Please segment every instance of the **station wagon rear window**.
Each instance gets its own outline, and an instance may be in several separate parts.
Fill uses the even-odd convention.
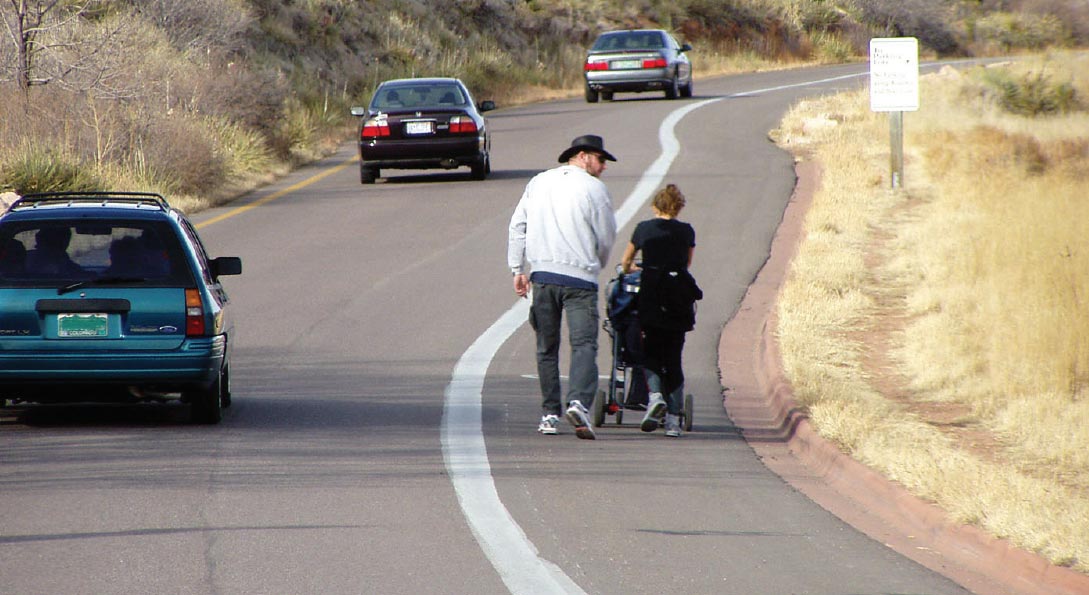
[[[154,221],[78,220],[24,221],[0,226],[0,287],[62,286],[81,281],[102,281],[119,286],[145,286],[154,287],[187,286],[192,284],[192,276],[179,240],[168,224]]]

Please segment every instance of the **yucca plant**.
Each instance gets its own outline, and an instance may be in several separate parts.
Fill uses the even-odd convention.
[[[39,147],[34,147],[27,150],[16,152],[9,162],[0,165],[0,185],[22,195],[38,192],[65,191],[81,191],[101,189],[102,182],[92,168],[53,150]]]

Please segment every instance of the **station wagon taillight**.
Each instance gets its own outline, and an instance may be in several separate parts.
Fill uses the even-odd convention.
[[[585,63],[584,68],[585,71],[601,71],[608,70],[608,62],[604,61],[597,61],[589,62],[589,61]]]
[[[361,132],[361,138],[369,138],[386,137],[390,136],[390,130],[387,119],[382,119],[372,118],[364,122]]]
[[[478,129],[474,120],[470,116],[459,115],[451,118],[449,122],[449,132],[452,134],[476,133]]]
[[[667,67],[668,63],[664,58],[658,58],[654,59],[648,59],[644,60],[642,64],[642,68],[646,69],[663,68]]]
[[[203,303],[198,289],[191,288],[185,290],[186,326],[186,336],[203,336],[206,330]]]

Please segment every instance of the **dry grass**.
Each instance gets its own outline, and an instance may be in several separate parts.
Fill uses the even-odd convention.
[[[780,338],[786,370],[818,430],[852,455],[948,510],[956,520],[974,524],[1061,564],[1089,572],[1089,295],[1089,204],[1084,191],[1089,167],[1089,116],[1083,108],[1063,115],[1029,118],[1004,113],[982,69],[959,73],[949,69],[924,79],[921,111],[905,115],[906,190],[888,190],[888,127],[886,115],[870,113],[865,91],[802,103],[787,116],[777,134],[784,147],[817,158],[824,168],[822,188],[807,218],[806,235],[779,300]],[[1044,72],[1057,83],[1069,83],[1083,100],[1089,96],[1089,57],[1061,55],[1006,66],[1014,77]]]

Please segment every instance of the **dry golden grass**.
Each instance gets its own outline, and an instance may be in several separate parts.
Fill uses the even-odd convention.
[[[778,333],[786,371],[817,429],[850,454],[947,510],[957,521],[974,524],[1061,564],[1089,573],[1089,202],[1084,189],[1089,170],[1089,115],[1084,110],[1050,117],[1015,117],[999,109],[980,69],[958,72],[949,69],[923,79],[921,111],[905,115],[906,189],[889,190],[888,117],[870,112],[865,90],[802,103],[789,113],[776,133],[780,144],[800,155],[811,155],[822,163],[822,187],[807,217],[805,235],[780,297]],[[1019,73],[1045,72],[1057,82],[1071,81],[1081,99],[1089,98],[1089,57],[1059,55],[1003,66]]]

